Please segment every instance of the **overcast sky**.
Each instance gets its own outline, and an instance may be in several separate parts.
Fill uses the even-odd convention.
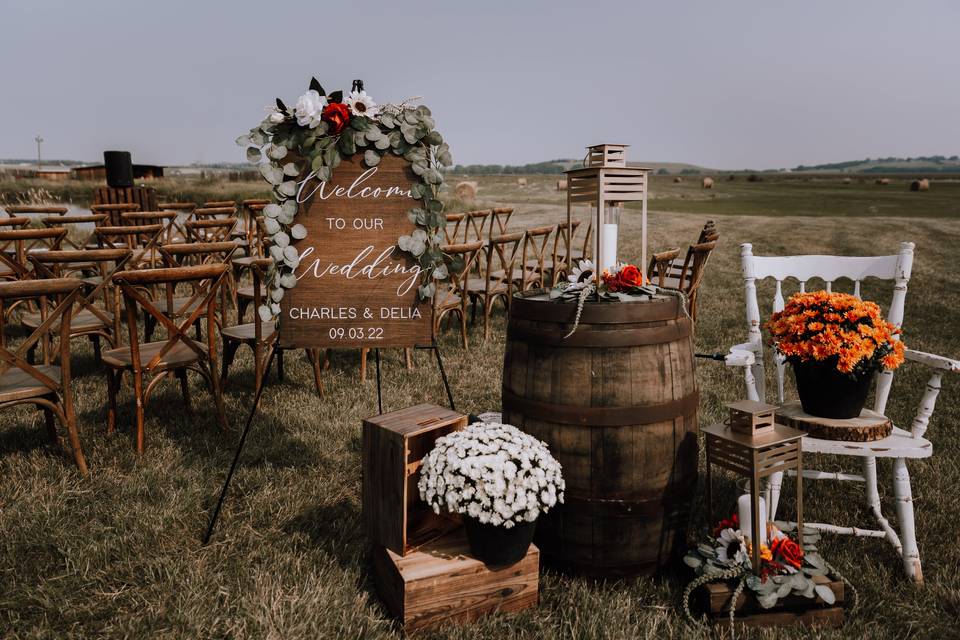
[[[960,2],[646,2],[420,1],[239,0],[216,2],[206,0],[98,1],[0,0],[0,157],[35,157],[34,135],[43,134],[45,157],[99,160],[103,149],[130,149],[138,162],[165,164],[243,160],[243,150],[232,141],[261,119],[264,107],[278,95],[291,105],[315,74],[327,90],[348,89],[352,78],[364,78],[368,92],[378,101],[396,101],[412,95],[424,96],[458,163],[526,163],[561,157],[580,157],[585,145],[602,142],[631,143],[631,159],[688,162],[719,168],[771,168],[869,157],[960,154]]]

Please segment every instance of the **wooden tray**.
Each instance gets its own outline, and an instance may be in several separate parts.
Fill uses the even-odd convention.
[[[776,420],[780,423],[804,431],[813,437],[826,440],[854,442],[868,442],[883,439],[892,433],[893,425],[887,417],[868,409],[863,409],[859,417],[850,419],[833,419],[817,417],[804,413],[799,401],[784,405],[776,410]]]

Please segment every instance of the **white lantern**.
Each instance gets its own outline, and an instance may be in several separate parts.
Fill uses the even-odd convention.
[[[627,167],[625,151],[628,145],[600,144],[589,147],[583,168],[566,171],[568,178],[567,201],[567,233],[569,234],[572,209],[575,204],[589,204],[593,210],[591,224],[594,230],[593,257],[599,273],[616,265],[619,260],[618,249],[620,221],[624,202],[641,202],[641,260],[639,266],[641,270],[646,269],[647,255],[647,190],[649,178],[649,169],[640,167]],[[566,246],[572,246],[569,238]]]

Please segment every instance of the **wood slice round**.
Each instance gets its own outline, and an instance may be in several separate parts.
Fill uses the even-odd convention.
[[[804,431],[815,438],[838,441],[859,442],[868,442],[883,439],[892,433],[892,423],[887,417],[868,409],[863,409],[859,417],[850,419],[833,419],[814,416],[804,413],[799,402],[785,404],[776,411],[776,420],[780,423]]]

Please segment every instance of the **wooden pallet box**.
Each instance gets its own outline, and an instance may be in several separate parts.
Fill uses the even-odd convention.
[[[362,464],[363,477],[362,506],[364,526],[370,543],[376,547],[383,546],[402,557],[426,540],[434,538],[460,526],[459,516],[447,514],[437,515],[419,496],[418,483],[423,458],[431,451],[438,438],[465,427],[468,419],[466,415],[431,404],[422,404],[375,416],[363,421]]]
[[[790,596],[780,600],[776,606],[770,609],[763,609],[749,591],[744,589],[737,600],[735,624],[752,627],[817,626],[834,628],[841,626],[844,621],[844,611],[842,606],[844,598],[844,583],[840,580],[832,580],[823,576],[814,576],[814,582],[826,585],[833,591],[836,600],[834,604],[829,605],[819,597],[813,600],[799,596]],[[699,589],[700,604],[714,623],[720,625],[729,624],[729,611],[737,581],[708,583]]]
[[[375,548],[373,554],[375,582],[381,597],[389,610],[401,623],[405,633],[442,623],[469,622],[491,613],[519,611],[536,605],[539,600],[539,550],[533,544],[521,562],[505,567],[490,567],[469,555],[469,547],[462,528],[425,544],[404,557],[384,548]]]

